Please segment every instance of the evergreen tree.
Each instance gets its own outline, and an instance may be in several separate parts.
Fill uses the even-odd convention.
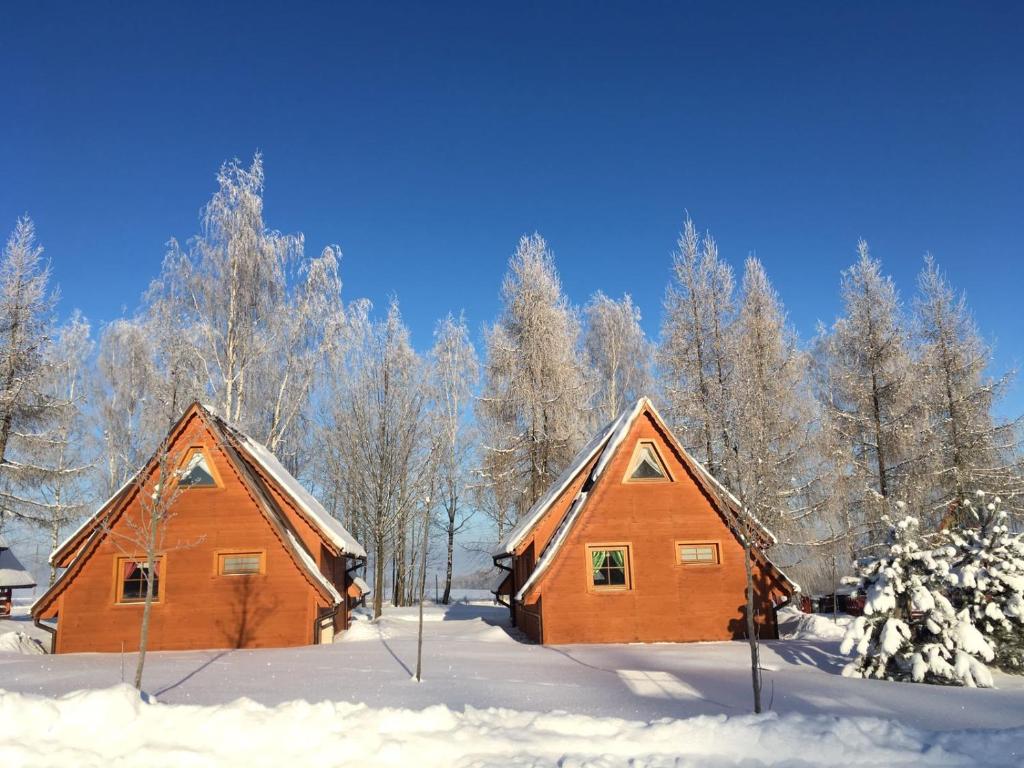
[[[918,519],[905,514],[898,520],[883,515],[882,522],[888,526],[888,544],[879,557],[867,559],[861,562],[859,585],[866,595],[864,614],[854,620],[841,644],[841,653],[856,655],[843,671],[844,676],[988,687],[994,684],[985,663],[994,659],[993,647],[975,627],[967,610],[957,611],[943,592],[950,572],[949,551],[946,547],[933,548],[920,536]],[[896,505],[902,514],[906,507],[899,501]]]
[[[990,497],[978,490],[974,499],[964,499],[960,519],[974,523],[970,527],[950,529],[943,534],[943,541],[951,550],[950,559],[953,564],[950,573],[951,598],[954,605],[968,611],[971,621],[992,645],[995,653],[994,664],[1006,671],[1024,675],[1024,534],[1009,532],[1008,515],[999,496]]]

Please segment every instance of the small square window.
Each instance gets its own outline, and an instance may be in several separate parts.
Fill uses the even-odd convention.
[[[682,542],[677,544],[678,558],[679,563],[685,565],[711,565],[719,563],[719,549],[717,543],[698,543]]]
[[[590,584],[592,589],[600,591],[607,590],[632,590],[630,571],[630,564],[629,547],[625,545],[619,546],[595,546],[587,546],[590,571]]]
[[[244,553],[225,553],[218,555],[218,574],[223,575],[256,575],[263,572],[263,554],[258,552],[246,552]]]
[[[125,603],[144,602],[146,597],[148,565],[146,559],[120,558],[118,562],[118,590],[117,594],[118,602]],[[153,575],[153,599],[158,600],[160,596],[160,558],[156,558]]]

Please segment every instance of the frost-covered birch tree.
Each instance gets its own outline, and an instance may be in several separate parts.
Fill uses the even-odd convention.
[[[640,397],[651,394],[652,381],[650,367],[654,350],[640,325],[641,313],[627,293],[618,302],[598,290],[584,309],[585,321],[584,348],[587,360],[596,380],[595,407],[602,421],[611,421]]]
[[[148,332],[143,323],[133,319],[121,319],[110,323],[102,332],[94,365],[90,396],[92,403],[91,413],[100,457],[100,488],[107,497],[127,482],[151,455],[166,431],[169,413],[150,405],[158,402],[159,374],[154,364]]]
[[[428,396],[424,366],[411,345],[396,302],[392,302],[385,320],[372,320],[367,302],[356,303],[349,312],[346,343],[332,362],[331,384],[325,399],[320,445],[334,454],[332,459],[341,470],[337,481],[346,485],[334,491],[345,505],[344,517],[367,543],[374,574],[374,617],[381,615],[387,563],[392,560],[396,568],[393,583],[395,597],[402,600],[409,590],[405,570],[412,549],[409,545],[411,522],[430,484],[431,437],[427,416]]]
[[[489,495],[516,500],[514,510],[501,509],[501,514],[520,514],[529,508],[567,464],[591,431],[589,375],[579,351],[580,324],[576,313],[563,293],[551,251],[539,233],[521,238],[502,285],[503,310],[497,322],[487,330],[483,391],[478,401],[478,417],[484,429],[481,475],[489,485]],[[515,519],[499,521],[500,529]]]
[[[469,505],[466,492],[469,485],[469,463],[475,434],[470,423],[472,395],[479,373],[479,365],[464,317],[455,318],[450,314],[439,322],[434,334],[434,345],[430,354],[434,422],[437,433],[437,453],[436,460],[440,506],[444,512],[441,522],[446,538],[446,557],[445,582],[442,603],[449,604],[452,583],[455,537],[469,522],[475,510]]]
[[[63,531],[86,514],[93,495],[91,446],[87,438],[88,428],[85,415],[87,366],[92,347],[89,324],[76,313],[58,332],[44,359],[44,376],[41,391],[47,403],[47,417],[44,424],[30,431],[12,434],[11,444],[15,452],[34,468],[31,490],[24,491],[21,516],[46,534],[51,551],[57,548]],[[56,567],[50,566],[50,584],[57,578]]]
[[[329,345],[330,320],[340,315],[339,249],[329,245],[318,258],[306,259],[302,234],[288,235],[267,228],[263,215],[264,170],[261,156],[257,154],[248,168],[235,161],[224,163],[217,177],[218,189],[203,210],[200,233],[184,247],[172,240],[160,275],[147,296],[147,321],[169,330],[159,338],[163,361],[159,365],[172,395],[198,388],[208,402],[231,423],[248,432],[284,458],[295,454],[304,439],[303,422],[308,413],[318,368]],[[167,317],[176,319],[169,325],[161,321]]]
[[[1019,512],[1024,506],[1024,483],[1012,464],[1017,446],[1016,423],[997,423],[992,409],[1010,381],[1010,376],[992,380],[986,372],[992,362],[992,352],[979,333],[963,295],[956,295],[943,273],[931,257],[927,255],[924,268],[918,277],[918,292],[913,302],[915,334],[918,352],[916,386],[926,421],[925,442],[931,519],[940,520],[950,513],[958,514],[964,507],[959,502],[977,488],[989,489],[1006,500],[1008,509]]]
[[[50,416],[47,399],[41,393],[47,353],[52,340],[52,312],[56,298],[49,288],[50,268],[42,257],[43,248],[37,243],[34,223],[26,216],[18,220],[5,245],[0,263],[0,528],[8,515],[17,514],[36,470],[30,463],[13,460],[10,454],[11,438],[39,427]]]

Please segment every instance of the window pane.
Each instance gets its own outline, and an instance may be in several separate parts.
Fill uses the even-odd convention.
[[[680,545],[679,550],[681,563],[718,563],[717,550],[717,545],[712,544],[710,545]]]
[[[225,555],[222,559],[221,574],[256,574],[260,573],[261,556],[259,553],[251,554]]]
[[[205,458],[202,452],[196,451],[182,469],[181,473],[180,484],[186,487],[204,487],[215,486],[216,484]]]
[[[592,582],[594,587],[628,587],[627,572],[628,565],[626,549],[621,548],[614,549],[600,549],[590,550],[593,565],[592,574]]]
[[[121,601],[140,601],[145,599],[147,584],[146,572],[147,566],[146,562],[126,561],[122,572],[123,576],[121,587]],[[159,571],[158,562],[153,577],[153,599],[159,598]]]
[[[631,479],[660,479],[666,476],[660,465],[660,463],[651,447],[646,445],[641,448],[637,465],[631,475]]]

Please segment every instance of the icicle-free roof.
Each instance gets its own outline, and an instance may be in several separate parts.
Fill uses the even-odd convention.
[[[561,495],[596,457],[590,476],[574,498],[538,559],[530,576],[514,596],[520,601],[540,579],[554,559],[586,504],[589,491],[601,476],[615,455],[637,417],[646,409],[660,426],[672,446],[718,504],[729,507],[732,514],[725,514],[726,522],[738,537],[743,533],[735,529],[733,516],[744,516],[764,538],[773,543],[777,541],[776,537],[758,520],[741,506],[738,500],[678,443],[649,399],[644,397],[599,432],[597,436],[575,457],[568,468],[538,501],[510,533],[494,555],[500,557],[511,554]],[[793,589],[800,588],[762,554],[762,556]]]
[[[544,515],[550,507],[580,473],[606,445],[613,433],[626,421],[630,412],[627,411],[601,429],[595,436],[573,459],[565,470],[510,531],[494,553],[497,556],[511,553],[515,548]]]
[[[36,582],[24,567],[8,546],[5,540],[0,535],[0,588],[31,588],[36,586]]]
[[[361,576],[355,576],[353,579],[353,584],[359,589],[362,596],[365,597],[370,595],[372,591],[367,582]]]
[[[231,429],[233,435],[238,438],[238,447],[244,454],[270,476],[305,514],[324,536],[342,551],[355,557],[366,557],[366,551],[358,541],[351,535],[337,519],[330,515],[320,503],[278,460],[266,447],[236,429]]]
[[[268,483],[277,486],[282,494],[292,502],[324,540],[343,553],[356,557],[366,557],[365,550],[278,461],[264,446],[230,426],[200,403],[193,403],[171,430],[172,435],[182,428],[191,414],[199,414],[225,451],[230,455],[251,491],[259,496],[258,505],[279,534],[296,563],[319,588],[337,604],[342,600],[336,589],[320,571],[310,553],[285,522],[278,503],[269,497],[263,486]],[[45,594],[36,601],[33,610],[52,598],[64,585],[79,559],[103,534],[101,522],[105,515],[113,514],[132,489],[155,463],[155,456],[103,504],[50,555],[50,563],[63,561],[73,554],[67,568]],[[261,472],[266,475],[267,481],[256,477]]]

